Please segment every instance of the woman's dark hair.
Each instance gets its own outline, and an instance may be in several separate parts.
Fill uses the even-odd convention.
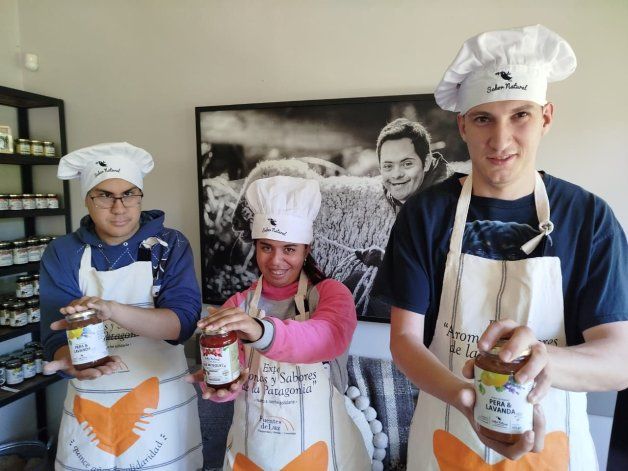
[[[309,253],[304,261],[303,270],[313,286],[328,278],[328,277],[324,272],[318,265],[313,257],[311,253]]]

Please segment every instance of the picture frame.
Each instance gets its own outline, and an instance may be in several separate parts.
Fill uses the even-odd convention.
[[[288,175],[318,179],[322,197],[321,209],[314,225],[313,256],[322,270],[330,277],[343,282],[354,295],[359,321],[390,322],[390,307],[370,295],[377,272],[383,258],[389,234],[404,197],[437,182],[436,174],[443,178],[469,168],[466,147],[459,136],[455,114],[441,110],[431,94],[389,96],[208,106],[195,108],[201,254],[201,278],[203,302],[219,306],[233,294],[249,287],[258,276],[249,226],[252,215],[244,198],[246,187],[256,179],[276,175]],[[382,129],[398,119],[420,124],[426,132],[430,150],[422,165],[423,177],[395,183],[379,157],[385,143],[378,150],[377,143]]]
[[[0,153],[7,154],[12,154],[14,151],[13,143],[13,139],[10,126],[0,125]]]

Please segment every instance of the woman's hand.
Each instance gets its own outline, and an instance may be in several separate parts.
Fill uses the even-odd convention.
[[[240,309],[236,307],[222,308],[218,309],[210,307],[208,310],[209,316],[202,319],[196,325],[201,329],[217,330],[221,328],[228,332],[235,330],[239,338],[250,342],[254,342],[260,339],[263,334],[263,328],[260,322],[256,320]]]
[[[120,357],[116,356],[110,356],[110,361],[103,365],[95,368],[90,368],[82,370],[77,370],[72,364],[68,345],[58,349],[54,356],[54,360],[44,365],[43,369],[45,374],[53,374],[62,371],[67,374],[74,377],[79,380],[92,380],[104,375],[109,375],[114,373],[121,368],[122,364]]]
[[[185,376],[184,380],[189,383],[199,383],[202,393],[201,395],[203,399],[207,400],[213,397],[220,399],[224,398],[230,394],[236,393],[240,391],[243,384],[248,378],[249,369],[248,368],[241,371],[240,375],[236,381],[227,389],[222,388],[218,389],[209,387],[205,382],[203,368],[194,373]]]

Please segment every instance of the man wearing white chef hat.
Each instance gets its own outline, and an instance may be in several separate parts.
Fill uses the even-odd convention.
[[[408,200],[397,218],[376,283],[376,292],[391,304],[391,350],[396,364],[421,390],[412,426],[408,450],[408,470],[484,469],[488,465],[517,470],[547,469],[596,470],[596,455],[588,428],[585,391],[618,390],[628,386],[628,368],[623,364],[628,353],[628,249],[624,232],[607,204],[600,198],[572,184],[536,170],[537,148],[552,124],[554,106],[546,98],[547,83],[567,78],[576,68],[576,57],[568,43],[554,32],[539,25],[480,34],[466,41],[434,93],[441,108],[456,112],[460,132],[468,147],[473,171],[467,176],[459,174]],[[499,360],[508,363],[529,350],[529,362],[512,377],[503,377],[476,367],[475,378],[480,394],[462,377],[473,378],[473,360],[482,352],[490,351],[501,338],[509,339],[499,351]],[[521,416],[508,413],[518,396],[523,411],[527,401],[536,405]],[[503,439],[499,434],[514,434],[518,439],[511,445],[485,436]],[[501,394],[510,394],[507,401],[497,398]],[[484,412],[499,409],[492,418]]]
[[[92,146],[74,151],[61,159],[57,177],[65,180],[78,178],[89,215],[84,217],[78,230],[55,240],[47,248],[42,258],[40,287],[42,338],[46,355],[52,361],[45,367],[48,372],[61,371],[73,378],[67,392],[59,437],[56,463],[57,469],[90,469],[94,466],[110,469],[141,467],[150,462],[151,469],[182,470],[202,468],[200,427],[193,386],[178,380],[188,371],[182,344],[193,334],[201,309],[200,295],[194,272],[192,254],[188,241],[180,232],[163,227],[164,213],[156,210],[141,211],[143,178],[154,166],[151,154],[127,143],[112,143]],[[103,365],[78,371],[73,365],[64,330],[69,326],[63,317],[86,309],[97,309],[104,324],[110,361]],[[93,361],[84,357],[79,363]]]

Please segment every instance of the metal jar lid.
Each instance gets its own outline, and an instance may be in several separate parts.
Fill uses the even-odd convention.
[[[30,275],[28,275],[18,276],[17,281],[19,283],[24,282],[28,282],[32,281],[32,279]]]
[[[15,240],[17,241],[13,241],[12,243],[14,247],[25,247],[26,245],[26,241],[22,240]]]
[[[88,309],[83,311],[82,311],[71,314],[66,315],[65,320],[68,322],[72,322],[90,319],[96,316],[98,312],[96,309]]]
[[[6,249],[11,247],[12,243],[10,242],[4,241],[0,241],[0,249]]]
[[[210,335],[225,335],[229,333],[222,327],[220,329],[214,330],[207,328],[202,329],[203,334]]]
[[[509,339],[500,339],[490,351],[489,353],[493,355],[498,356],[503,346],[507,343]],[[519,353],[518,357],[514,358],[513,361],[520,360],[531,355],[531,348],[528,348],[523,351]]]

